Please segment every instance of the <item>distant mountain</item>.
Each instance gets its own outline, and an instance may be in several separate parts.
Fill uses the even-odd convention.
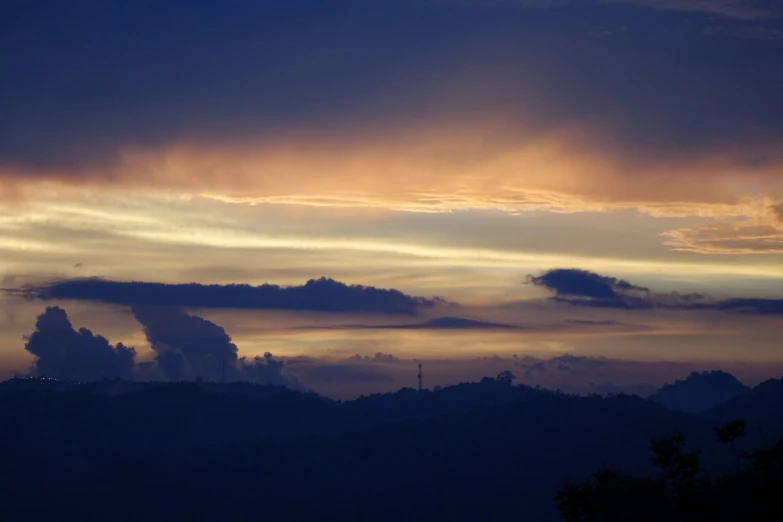
[[[702,413],[737,396],[749,392],[750,388],[742,383],[731,374],[720,371],[710,371],[708,372],[693,372],[684,380],[678,380],[674,383],[665,385],[648,399],[672,410],[690,413]]]
[[[760,384],[747,393],[736,396],[706,412],[703,416],[712,423],[716,424],[739,418],[745,419],[748,424],[748,435],[752,435],[756,438],[756,442],[764,443],[776,438],[783,437],[783,379],[771,379]]]

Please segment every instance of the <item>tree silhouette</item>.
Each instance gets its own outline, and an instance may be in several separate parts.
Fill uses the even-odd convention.
[[[505,383],[509,385],[513,384],[513,382],[517,377],[510,371],[506,370],[506,371],[501,372],[497,375],[496,380]]]
[[[554,502],[564,522],[578,522],[663,521],[682,522],[698,520],[750,520],[755,521],[780,520],[782,515],[778,500],[780,488],[783,484],[783,440],[772,446],[750,453],[737,453],[733,443],[745,435],[745,420],[736,420],[714,428],[718,441],[729,446],[738,459],[735,472],[711,478],[702,466],[699,450],[686,450],[686,437],[680,434],[652,440],[650,447],[653,453],[653,462],[660,471],[657,477],[634,477],[622,471],[601,468],[583,483],[566,482],[555,496]],[[746,466],[739,466],[742,460]]]

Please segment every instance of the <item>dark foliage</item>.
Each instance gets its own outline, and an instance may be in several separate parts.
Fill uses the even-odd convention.
[[[659,470],[657,477],[635,477],[623,471],[605,468],[600,469],[587,481],[580,483],[566,483],[554,499],[564,522],[618,522],[631,520],[645,522],[689,522],[697,520],[722,521],[740,520],[758,522],[780,520],[783,513],[780,508],[779,493],[783,483],[783,438],[778,443],[750,452],[737,453],[734,443],[745,435],[745,421],[736,420],[715,428],[716,436],[736,458],[736,468],[731,472],[712,475],[704,468],[699,451],[685,449],[685,437],[681,434],[654,440],[651,445],[654,463]]]

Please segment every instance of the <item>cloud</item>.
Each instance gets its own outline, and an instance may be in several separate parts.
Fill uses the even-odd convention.
[[[301,388],[296,378],[287,373],[284,361],[274,358],[271,353],[265,353],[263,357],[239,357],[237,347],[223,328],[207,320],[170,307],[133,306],[134,317],[142,324],[148,341],[155,355],[152,361],[137,362],[135,349],[119,343],[112,345],[107,339],[84,328],[75,331],[65,311],[58,307],[47,307],[44,313],[38,316],[34,332],[26,338],[25,349],[36,357],[32,370],[34,374],[76,381],[87,381],[118,378],[152,380],[193,380],[199,377],[207,381],[241,381]]]
[[[609,6],[616,5],[649,8],[664,11],[703,13],[725,17],[731,19],[756,21],[773,19],[778,17],[783,9],[773,1],[743,0],[431,0],[440,3],[449,3],[457,5],[505,6],[512,5],[519,5],[530,8],[550,8],[570,6]]]
[[[663,244],[671,247],[675,250],[693,252],[704,254],[740,255],[751,254],[776,254],[783,253],[783,229],[768,222],[760,222],[755,220],[732,223],[719,223],[669,231],[662,234],[666,239]]]
[[[530,276],[529,281],[535,285],[543,287],[553,291],[558,295],[586,297],[604,299],[613,299],[629,291],[648,293],[649,289],[632,285],[626,281],[600,275],[585,270],[575,269],[553,269],[540,276]]]
[[[133,309],[134,317],[142,324],[147,340],[156,354],[155,360],[171,380],[191,380],[198,377],[211,381],[222,381],[227,372],[229,380],[236,380],[238,365],[238,349],[224,329],[215,324],[200,317],[189,315],[179,309],[167,307],[153,307],[136,305]]]
[[[362,394],[393,392],[402,387],[416,387],[419,363],[423,365],[424,385],[428,388],[466,382],[476,382],[487,376],[492,377],[507,369],[517,375],[521,383],[530,386],[538,385],[550,389],[582,394],[633,393],[646,396],[663,384],[685,376],[694,371],[701,371],[715,367],[702,362],[636,361],[626,359],[564,354],[549,358],[525,355],[466,358],[415,358],[387,357],[383,356],[359,355],[345,359],[313,358],[292,367],[303,383],[321,393],[340,398],[354,398]],[[771,368],[768,363],[747,364],[730,362],[722,365],[722,369],[733,373],[746,382],[759,382],[780,373],[780,363]]]
[[[732,25],[717,25],[704,28],[704,34],[712,36],[728,36],[753,40],[770,41],[783,40],[783,29],[777,27],[761,26],[755,24],[751,25],[744,25],[740,26]]]
[[[616,144],[605,123],[593,130],[590,124],[567,124],[565,129],[544,132],[492,120],[479,123],[474,121],[392,130],[366,130],[366,136],[301,137],[280,139],[250,139],[250,143],[230,145],[192,142],[166,143],[159,148],[124,152],[113,166],[101,168],[116,172],[111,178],[89,175],[75,185],[82,191],[85,184],[119,192],[146,189],[154,191],[168,190],[239,204],[280,204],[325,207],[365,207],[421,212],[442,212],[471,209],[497,209],[509,212],[548,210],[571,212],[634,209],[655,216],[685,216],[696,215],[718,217],[758,215],[764,188],[779,177],[783,153],[767,153],[767,161],[751,165],[743,164],[745,156],[759,155],[777,145],[764,138],[715,150],[674,151],[658,155]],[[43,188],[34,184],[43,178],[24,168],[4,168],[0,160],[0,173],[33,185],[32,197]],[[56,190],[62,191],[75,176],[68,172],[51,174]],[[730,183],[738,171],[743,173],[747,189],[739,193]],[[214,180],[215,164],[227,172]],[[286,174],[269,178],[270,171]],[[523,110],[518,119],[530,119]]]
[[[133,309],[134,316],[141,323],[150,346],[155,353],[155,361],[169,379],[176,381],[200,378],[209,381],[223,382],[230,381],[248,381],[262,384],[300,387],[295,379],[284,373],[284,362],[274,359],[271,353],[251,359],[238,356],[238,348],[223,328],[210,321],[194,315],[190,315],[179,309],[170,307],[158,307],[135,305]]]
[[[128,378],[134,370],[136,353],[133,347],[127,347],[120,343],[115,346],[102,336],[94,334],[84,327],[76,331],[70,322],[65,311],[58,307],[48,307],[43,314],[39,315],[33,333],[26,338],[25,349],[36,357],[33,368],[34,374],[70,380],[81,381],[120,378]]]
[[[516,356],[512,358],[514,366],[521,375],[523,384],[538,384],[547,388],[585,394],[597,393],[602,395],[625,393],[646,397],[652,394],[663,384],[687,375],[695,369],[704,370],[707,363],[692,362],[652,361],[638,361],[616,358],[564,354],[550,358],[540,358],[528,356]],[[754,365],[754,369],[742,363],[726,363],[723,367],[725,371],[734,372],[743,378],[757,382],[765,380],[763,364]],[[771,370],[772,376],[779,370]]]
[[[639,324],[627,323],[614,320],[590,320],[568,319],[556,322],[530,322],[515,324],[494,322],[456,317],[440,317],[421,323],[391,324],[338,324],[297,326],[294,330],[317,330],[332,331],[361,330],[415,330],[437,332],[437,331],[450,332],[462,331],[474,333],[481,332],[494,332],[511,334],[526,333],[591,332],[598,330],[605,331],[631,331],[640,332],[653,330],[651,326]],[[533,301],[524,301],[525,305],[535,308],[541,303]]]
[[[769,205],[768,209],[775,219],[777,223],[783,224],[783,203],[775,203],[777,204]]]
[[[528,281],[537,286],[542,287],[557,294],[555,299],[575,304],[587,304],[591,306],[613,308],[643,309],[651,306],[649,298],[650,289],[632,285],[626,281],[610,277],[602,276],[593,272],[577,269],[553,269],[539,276],[529,276]]]
[[[314,366],[298,373],[305,382],[317,382],[326,385],[337,383],[343,384],[389,383],[394,381],[394,378],[380,369],[372,365],[348,364],[329,364],[325,365]]]
[[[718,15],[729,19],[747,21],[758,21],[773,20],[779,17],[782,9],[780,5],[775,5],[775,2],[752,0],[592,0],[592,4],[615,5],[623,5],[667,11],[701,13],[712,15]],[[585,5],[584,0],[555,0],[555,3],[568,3],[574,5]]]
[[[618,321],[614,320],[566,320],[565,322],[568,324],[582,325],[587,326],[635,326],[633,325],[627,325]]]
[[[752,219],[727,222],[722,222],[679,229],[664,232],[662,236],[666,238],[664,245],[670,246],[675,250],[693,252],[704,254],[774,254],[783,253],[783,203],[775,201],[765,205],[762,212]]]
[[[567,319],[560,323],[541,326],[537,328],[542,331],[574,330],[588,332],[595,330],[610,332],[620,331],[631,332],[649,332],[655,329],[653,326],[641,324],[627,323],[615,320],[594,320],[572,319]]]
[[[740,298],[729,299],[710,304],[696,303],[690,305],[689,309],[711,309],[727,311],[733,311],[751,314],[776,315],[783,314],[783,299]]]
[[[422,323],[415,323],[384,325],[347,325],[339,326],[339,328],[376,329],[424,330],[459,330],[496,329],[515,329],[519,326],[460,317],[437,317]]]
[[[237,2],[230,11],[206,4],[183,15],[174,5],[150,11],[142,6],[128,7],[120,21],[107,3],[89,0],[77,6],[48,1],[13,18],[1,30],[8,84],[0,103],[0,185],[34,198],[44,184],[81,191],[86,188],[204,194],[224,201],[332,206],[362,206],[434,212],[473,208],[519,211],[533,209],[580,211],[637,208],[652,214],[737,216],[753,211],[747,201],[781,179],[781,110],[776,87],[783,78],[779,42],[705,38],[699,17],[671,11],[699,11],[754,21],[778,11],[773,2],[628,0],[611,5],[545,10],[521,10],[505,1],[479,15],[442,5],[423,15],[418,2],[373,2],[342,17],[341,2],[308,2],[308,18],[277,2]],[[597,42],[590,35],[597,25],[630,28]],[[127,42],[126,31],[144,31],[144,42]],[[63,36],[49,26],[53,18],[72,30]],[[626,8],[629,4],[670,11],[662,14]]]
[[[419,324],[393,325],[385,328],[410,329],[444,329],[448,330],[455,329],[512,329],[517,327],[510,325],[466,318],[454,317],[440,317],[429,320],[425,323]]]
[[[270,352],[266,352],[263,357],[257,356],[253,358],[242,357],[238,360],[240,373],[243,378],[250,382],[267,384],[282,385],[292,388],[297,389],[301,388],[297,380],[289,374],[285,373],[285,362],[275,358]]]
[[[379,352],[371,356],[364,356],[357,354],[346,359],[347,361],[356,362],[376,362],[389,363],[400,362],[399,358],[393,355]]]
[[[518,367],[524,371],[524,376],[529,379],[535,379],[552,370],[560,372],[567,372],[573,369],[582,369],[599,370],[611,366],[611,360],[604,357],[596,357],[576,356],[569,354],[564,354],[544,360],[538,358],[527,356],[522,357],[514,356],[514,366]]]
[[[783,299],[744,298],[716,299],[708,295],[696,293],[656,293],[645,287],[639,287],[625,281],[579,269],[553,269],[539,276],[528,276],[529,281],[554,293],[552,300],[576,306],[636,310],[660,309],[677,310],[702,310],[725,311],[764,315],[776,315],[783,314]]]
[[[437,298],[412,297],[393,289],[379,289],[371,286],[349,285],[326,278],[308,280],[304,285],[283,287],[276,285],[265,284],[260,286],[235,285],[172,284],[140,282],[120,282],[101,279],[73,279],[53,282],[47,285],[27,287],[22,292],[29,298],[47,300],[69,300],[92,301],[123,305],[183,307],[313,311],[334,312],[358,312],[414,315],[421,309],[433,307],[443,301]]]
[[[569,354],[564,354],[559,356],[554,357],[549,360],[550,363],[555,365],[558,370],[567,371],[577,366],[599,368],[610,364],[610,360],[604,357],[595,357],[577,356]]]
[[[781,6],[772,1],[760,2],[756,0],[599,0],[602,4],[621,4],[665,10],[709,13],[740,20],[767,20],[779,17],[781,13]]]
[[[524,370],[524,377],[528,379],[534,379],[538,377],[542,374],[548,371],[546,363],[539,361],[535,361],[533,362],[526,362],[517,364],[519,367]]]

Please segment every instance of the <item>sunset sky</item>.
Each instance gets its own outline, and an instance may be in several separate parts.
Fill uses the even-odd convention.
[[[723,368],[751,384],[783,372],[783,2],[747,0],[513,0],[59,1],[9,1],[0,11],[0,275],[3,279],[0,321],[0,379],[29,371],[36,358],[24,346],[46,306],[62,307],[75,329],[85,327],[112,343],[135,347],[137,353],[127,378],[194,378],[210,370],[188,347],[197,316],[225,330],[242,358],[271,352],[291,381],[340,398],[416,385],[417,363],[423,362],[427,385],[446,384],[513,370],[521,382],[579,391],[643,390],[695,370]],[[87,344],[60,345],[56,334],[39,357],[54,369],[81,365],[106,373]],[[174,376],[160,355],[177,352],[185,362]]]

